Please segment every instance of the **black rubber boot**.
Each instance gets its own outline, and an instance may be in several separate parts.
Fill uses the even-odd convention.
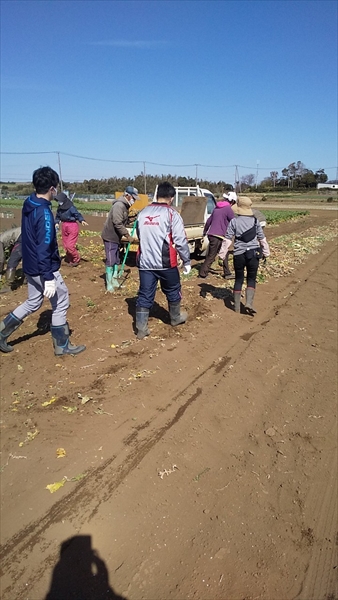
[[[137,337],[138,339],[142,339],[150,334],[148,327],[149,309],[148,309],[144,307],[137,307],[136,310],[136,321]]]
[[[53,341],[54,349],[54,354],[58,356],[59,355],[74,355],[78,354],[86,349],[85,345],[74,346],[70,343],[69,338],[70,333],[68,323],[60,326],[51,326],[51,332]]]
[[[247,288],[246,291],[246,301],[245,308],[251,313],[256,313],[256,311],[253,306],[253,302],[255,294],[255,289],[253,288]]]
[[[241,296],[241,292],[239,291],[234,291],[234,295],[233,293],[234,299],[234,310],[236,313],[240,313]]]
[[[0,324],[0,351],[7,353],[13,351],[13,347],[7,344],[7,339],[23,322],[23,321],[15,317],[13,313],[10,313]]]
[[[172,326],[176,326],[185,323],[187,320],[188,316],[187,312],[181,312],[180,309],[180,302],[174,304],[173,303],[169,303],[169,312]]]

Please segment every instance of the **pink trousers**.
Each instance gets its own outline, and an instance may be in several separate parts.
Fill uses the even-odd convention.
[[[77,264],[80,260],[80,255],[76,247],[79,231],[79,224],[76,222],[63,222],[61,227],[62,235],[62,241],[64,249],[66,253],[66,261],[70,264]]]

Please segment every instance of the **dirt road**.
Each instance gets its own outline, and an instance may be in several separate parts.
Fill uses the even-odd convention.
[[[2,566],[1,591],[3,600],[94,600],[120,598],[131,600],[337,600],[337,577],[337,245],[331,241],[290,275],[257,287],[257,316],[236,315],[228,306],[232,291],[213,276],[205,283],[197,279],[184,282],[184,303],[190,313],[187,325],[172,330],[160,292],[150,320],[151,338],[137,342],[131,330],[135,299],[133,293],[104,294],[101,265],[83,264],[77,269],[63,269],[71,294],[70,323],[74,330],[73,341],[87,343],[87,351],[77,357],[54,357],[48,327],[50,312],[46,303],[39,315],[30,316],[13,337],[15,352],[2,356],[1,454],[2,458]],[[1,315],[25,298],[25,289],[19,288],[12,296],[1,296]],[[52,494],[45,487],[58,481],[65,484]],[[303,220],[303,229],[313,223],[314,218]],[[64,449],[66,455],[57,459],[57,449]]]

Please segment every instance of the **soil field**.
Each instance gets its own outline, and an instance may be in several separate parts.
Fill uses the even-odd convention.
[[[196,277],[198,263],[182,284],[183,302],[190,316],[186,325],[171,329],[163,293],[158,291],[149,323],[152,335],[138,342],[133,330],[138,274],[131,258],[122,288],[113,294],[105,293],[103,253],[100,237],[84,236],[78,240],[85,260],[75,269],[60,267],[72,297],[68,314],[73,343],[85,343],[88,349],[77,357],[54,357],[49,330],[51,310],[47,299],[39,312],[31,315],[10,339],[15,351],[1,357],[1,600],[338,600],[337,517],[337,275],[336,212],[319,210],[297,221],[265,229],[272,250],[271,265],[281,248],[279,240],[294,236],[292,266],[281,256],[281,269],[266,266],[266,282],[258,285],[255,304],[258,312],[254,317],[233,313],[231,282],[225,282],[216,270],[204,281]],[[25,285],[0,296],[1,318],[26,298]],[[102,231],[103,218],[87,216],[89,231]]]

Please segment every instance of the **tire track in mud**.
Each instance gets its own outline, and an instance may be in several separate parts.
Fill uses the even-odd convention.
[[[11,579],[11,585],[2,591],[4,600],[13,598],[13,589],[19,582],[24,572],[23,566],[26,556],[43,543],[47,544],[48,557],[43,560],[55,560],[56,553],[54,541],[46,542],[43,537],[46,532],[52,525],[65,519],[74,520],[80,525],[89,521],[98,511],[101,504],[108,500],[126,478],[172,427],[176,425],[192,404],[201,398],[203,389],[208,387],[208,382],[211,378],[217,383],[229,373],[228,366],[230,361],[234,364],[241,359],[252,342],[255,334],[263,330],[288,303],[290,297],[288,296],[271,307],[254,326],[229,348],[226,355],[219,361],[211,362],[181,390],[176,394],[166,406],[164,413],[157,415],[136,429],[136,434],[124,440],[125,446],[131,447],[128,456],[121,461],[121,453],[113,456],[87,475],[70,493],[62,497],[42,518],[33,522],[16,534],[2,546],[0,553],[2,564],[1,575],[6,574],[6,579]],[[307,265],[308,276],[293,286],[293,296],[316,272],[317,268],[327,260],[335,251],[335,249],[320,256],[315,264]],[[44,571],[39,566],[29,579],[34,582]],[[316,584],[309,578],[304,582],[303,591]],[[323,505],[324,509],[331,502],[330,497]],[[318,556],[313,555],[313,563],[318,563]],[[302,600],[306,597],[301,594],[298,599]],[[282,289],[278,297],[284,297]],[[16,592],[15,597],[20,600],[20,596]],[[173,411],[168,420],[168,413]],[[177,402],[181,402],[177,410]],[[141,440],[140,431],[144,436]]]

